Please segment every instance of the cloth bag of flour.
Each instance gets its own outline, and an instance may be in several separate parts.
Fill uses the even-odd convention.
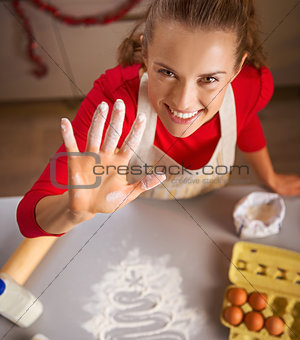
[[[234,225],[235,225],[237,234],[243,239],[264,237],[278,233],[280,231],[283,219],[285,215],[285,205],[283,199],[278,194],[263,192],[254,192],[239,200],[235,205],[233,213]]]

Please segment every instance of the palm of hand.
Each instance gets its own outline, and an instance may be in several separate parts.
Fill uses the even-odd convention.
[[[87,212],[93,214],[100,212],[105,213],[110,213],[123,206],[139,196],[141,192],[148,190],[159,184],[166,178],[165,175],[148,175],[138,182],[133,184],[127,182],[126,175],[117,173],[118,165],[128,165],[129,161],[139,144],[145,128],[146,120],[145,114],[138,115],[128,136],[119,151],[115,151],[122,132],[122,127],[125,114],[125,106],[123,102],[119,100],[115,103],[112,115],[111,122],[100,150],[100,145],[105,121],[108,113],[108,105],[103,102],[99,105],[95,113],[88,133],[85,153],[90,152],[99,155],[101,160],[101,182],[99,186],[91,188],[91,184],[95,183],[96,175],[98,171],[94,173],[95,157],[88,156],[80,157],[68,155],[68,175],[70,188],[69,191],[69,207],[74,213]],[[79,152],[71,124],[67,119],[62,119],[62,133],[64,142],[67,152]],[[77,184],[87,186],[86,188],[76,188]]]

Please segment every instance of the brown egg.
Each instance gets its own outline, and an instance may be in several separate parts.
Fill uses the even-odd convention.
[[[270,316],[272,317],[267,318],[265,322],[265,327],[270,334],[273,335],[279,335],[283,332],[284,326],[284,322],[279,317],[275,316]]]
[[[247,302],[247,293],[245,289],[240,288],[236,287],[238,288],[232,288],[227,291],[227,298],[233,305],[240,306]]]
[[[257,292],[253,292],[249,295],[248,302],[253,309],[257,311],[261,311],[262,310],[266,307],[267,303],[267,295],[264,293]]]
[[[249,330],[252,331],[258,331],[262,328],[264,323],[264,319],[262,315],[258,312],[252,311],[248,313],[247,313],[245,317],[244,322]]]
[[[236,306],[229,306],[231,307],[227,307],[224,311],[224,319],[229,323],[232,325],[236,325],[235,326],[242,322],[243,316],[243,312],[241,308]]]

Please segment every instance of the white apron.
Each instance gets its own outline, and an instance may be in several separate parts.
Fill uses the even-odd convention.
[[[154,145],[155,135],[156,131],[157,115],[149,101],[148,96],[148,75],[146,71],[142,77],[140,83],[138,102],[138,113],[142,112],[146,114],[147,121],[145,130],[139,146],[130,160],[129,165],[131,170],[127,176],[129,183],[134,183],[141,179],[145,176],[146,172],[144,164],[148,164],[148,175],[150,172],[150,166],[155,166],[156,173],[167,169],[166,174],[167,179],[154,188],[142,193],[139,197],[145,197],[159,199],[177,199],[190,198],[197,195],[205,193],[223,186],[228,182],[231,169],[234,163],[236,143],[236,115],[234,95],[231,85],[229,84],[226,91],[222,105],[219,111],[221,130],[221,136],[213,154],[207,165],[200,169],[192,170],[185,168],[174,160],[164,152]],[[138,169],[142,170],[142,174],[139,174]]]

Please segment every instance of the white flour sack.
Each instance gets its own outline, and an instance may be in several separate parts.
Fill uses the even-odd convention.
[[[259,192],[253,192],[238,201],[234,208],[233,215],[234,222],[237,234],[243,239],[252,238],[258,238],[276,234],[280,231],[285,214],[285,205],[283,200],[277,193]]]
[[[181,287],[182,278],[178,268],[167,267],[169,256],[153,259],[146,256],[141,256],[139,250],[135,249],[129,252],[126,258],[119,265],[111,266],[110,270],[104,276],[102,281],[92,286],[94,294],[84,309],[92,315],[91,319],[81,325],[85,330],[93,334],[96,339],[109,340],[189,340],[191,335],[197,334],[204,320],[203,316],[191,309],[186,308],[186,300],[182,294]]]

